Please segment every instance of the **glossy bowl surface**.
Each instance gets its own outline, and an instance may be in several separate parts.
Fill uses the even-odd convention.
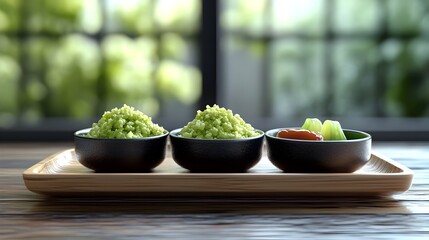
[[[284,128],[271,129],[265,133],[267,144],[267,154],[270,161],[278,168],[285,172],[294,173],[350,173],[359,169],[365,165],[369,159],[371,154],[371,136],[367,133],[360,131],[345,129],[343,130],[346,136],[347,140],[341,141],[327,141],[301,140],[280,138],[276,137],[277,132]]]
[[[172,156],[175,162],[182,167],[192,172],[213,172],[222,173],[245,172],[258,163],[262,156],[262,151],[264,135],[263,131],[257,130],[261,135],[255,137],[240,139],[202,139],[186,138],[179,136],[181,129],[177,129],[170,132],[170,138],[172,149]]]
[[[103,139],[84,137],[90,130],[90,128],[76,131],[74,135],[75,150],[78,161],[83,165],[97,172],[148,172],[159,165],[164,160],[166,152],[166,144],[169,132],[165,131],[163,135],[145,138],[133,139]]]

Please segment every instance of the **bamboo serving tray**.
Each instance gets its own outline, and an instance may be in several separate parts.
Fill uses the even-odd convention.
[[[167,156],[163,163],[150,173],[96,173],[80,164],[77,159],[73,149],[69,149],[50,156],[25,171],[23,176],[26,187],[32,192],[52,196],[128,196],[163,197],[221,196],[252,197],[315,196],[373,196],[390,195],[407,191],[411,185],[413,176],[412,170],[392,160],[373,152],[370,159],[364,167],[353,173],[329,174],[318,174],[284,173],[273,166],[269,161],[265,154],[259,163],[247,173],[190,173],[173,162],[171,156]]]

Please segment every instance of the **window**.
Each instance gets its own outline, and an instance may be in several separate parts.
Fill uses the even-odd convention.
[[[70,138],[71,131],[90,125],[105,110],[126,103],[144,111],[169,130],[182,126],[194,116],[196,110],[216,102],[242,115],[244,119],[256,127],[264,130],[285,126],[299,126],[306,117],[330,118],[339,120],[345,128],[360,129],[372,133],[375,140],[429,140],[429,1],[425,0],[301,0],[215,0],[211,1],[193,0],[64,0],[36,0],[32,1],[0,0],[0,77],[0,125],[1,139],[28,139],[28,131],[44,132],[44,139]]]
[[[126,103],[135,107],[149,115],[162,119],[171,119],[183,124],[194,115],[201,93],[201,72],[199,68],[199,28],[201,5],[200,0],[110,0],[106,1],[92,0],[37,0],[31,1],[1,0],[0,5],[0,70],[2,87],[0,99],[0,125],[6,133],[8,129],[42,130],[42,132],[59,130],[68,132],[89,125],[104,111]]]
[[[243,0],[223,0],[220,21],[221,25],[220,88],[222,104],[234,109],[239,109],[244,117],[263,127],[299,126],[306,117],[315,117],[337,119],[347,128],[361,129],[372,132],[376,139],[393,139],[397,140],[427,138],[429,131],[429,55],[427,51],[429,46],[429,2],[424,0],[399,1],[395,0],[305,0],[301,1],[285,0],[259,0],[250,2]]]

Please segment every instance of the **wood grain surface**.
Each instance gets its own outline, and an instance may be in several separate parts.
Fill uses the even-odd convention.
[[[46,198],[26,190],[22,176],[23,171],[50,155],[72,147],[72,143],[61,143],[41,144],[37,143],[17,144],[1,144],[0,145],[0,239],[168,239],[299,239],[311,237],[318,239],[429,239],[429,143],[374,143],[374,150],[412,169],[414,173],[413,184],[409,191],[389,197],[371,198],[347,197],[343,198],[321,197],[235,198],[210,197],[192,198],[131,198],[127,197],[81,198]]]
[[[246,173],[190,173],[176,164],[170,156],[166,157],[162,164],[149,173],[96,173],[80,164],[73,149],[68,149],[50,156],[25,171],[23,175],[25,183],[28,189],[34,192],[51,196],[75,196],[79,197],[90,196],[155,196],[170,197],[191,196],[195,197],[208,196],[224,197],[228,196],[249,197],[310,196],[372,196],[389,195],[406,191],[410,187],[413,174],[410,169],[384,156],[374,153],[366,165],[354,173],[330,174],[314,174],[284,173],[271,164],[264,152],[260,162]]]

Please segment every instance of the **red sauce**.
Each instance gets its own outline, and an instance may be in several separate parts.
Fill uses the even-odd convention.
[[[276,136],[280,138],[296,139],[301,140],[315,140],[319,141],[323,140],[323,136],[321,134],[314,132],[306,130],[300,129],[283,129],[278,132]]]

